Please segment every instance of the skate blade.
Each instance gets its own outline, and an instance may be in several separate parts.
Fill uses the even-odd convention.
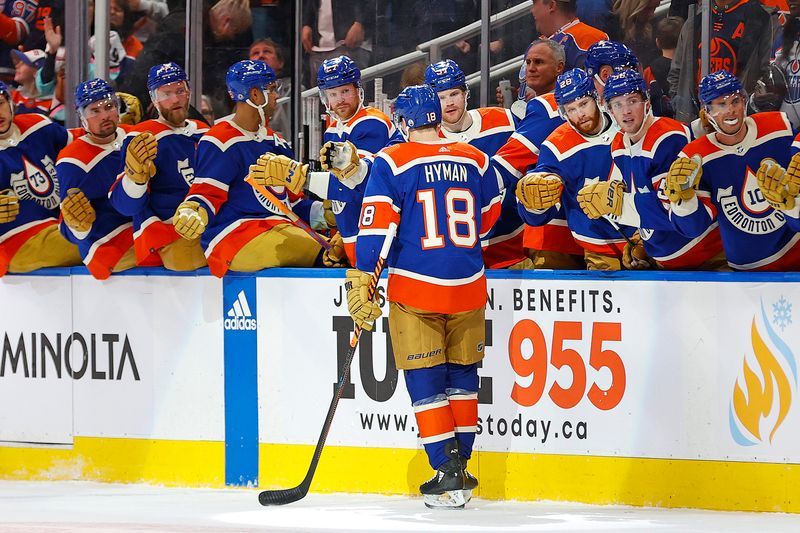
[[[456,490],[454,491],[447,491],[440,495],[424,495],[424,502],[427,508],[457,509],[463,509],[465,505],[471,497],[471,491],[463,490]]]

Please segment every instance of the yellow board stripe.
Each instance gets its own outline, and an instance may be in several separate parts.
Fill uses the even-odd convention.
[[[134,483],[139,482],[173,486],[224,487],[224,442],[80,437],[75,437],[72,449],[48,448],[0,447],[0,478],[24,480],[88,480],[106,482]]]
[[[468,469],[479,478],[480,484],[474,495],[487,499],[550,500],[606,504],[748,511],[772,511],[800,513],[800,498],[793,497],[800,482],[800,465],[688,460],[677,460],[482,452],[475,452]],[[433,474],[423,450],[368,448],[326,447],[310,489],[314,492],[352,492],[419,495],[418,486]],[[297,485],[305,474],[313,453],[313,446],[261,444],[259,484],[263,488],[287,488]]]
[[[607,504],[713,509],[718,510],[800,512],[800,499],[795,497],[800,481],[800,465],[785,464],[520,454],[516,453],[476,452],[468,467],[481,480],[476,495],[488,499],[549,500]],[[75,437],[73,449],[13,447],[0,447],[0,478],[24,480],[87,480],[124,483],[141,482],[172,486],[203,487],[225,487],[224,442]],[[418,485],[433,473],[422,450],[345,447],[326,447],[312,486],[312,492],[347,492],[418,495]],[[313,446],[260,444],[260,488],[287,488],[297,485],[304,476],[313,452]]]

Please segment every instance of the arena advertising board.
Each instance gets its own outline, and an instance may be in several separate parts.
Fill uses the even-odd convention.
[[[793,315],[800,297],[800,287],[790,283],[761,283],[578,279],[490,279],[487,312],[486,356],[481,369],[477,450],[506,452],[779,462],[800,462],[800,407],[797,360],[800,344],[800,326]],[[351,327],[340,279],[260,278],[259,283],[259,427],[261,443],[312,444],[316,441],[348,344]],[[362,337],[328,441],[329,445],[417,448],[415,422],[401,374],[394,367],[385,317],[379,320],[375,331]]]
[[[88,276],[7,276],[0,282],[0,301],[7,303],[1,313],[0,338],[3,343],[0,358],[0,417],[0,440],[48,443],[71,443],[74,436],[210,440],[224,440],[222,287],[218,279],[207,277],[119,276],[100,282]]]

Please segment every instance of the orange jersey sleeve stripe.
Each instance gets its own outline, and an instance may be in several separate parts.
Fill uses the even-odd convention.
[[[392,223],[400,224],[400,216],[392,204],[382,201],[368,201],[363,203],[359,225],[360,231],[379,230],[387,230]],[[365,221],[370,224],[364,224]]]

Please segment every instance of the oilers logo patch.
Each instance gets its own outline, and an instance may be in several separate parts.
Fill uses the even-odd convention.
[[[10,175],[10,184],[16,195],[23,200],[33,200],[47,209],[56,209],[59,204],[59,187],[58,182],[55,178],[55,168],[53,160],[48,156],[43,157],[39,167],[22,155],[23,169],[19,172]]]
[[[262,194],[255,189],[252,190],[258,202],[271,214],[285,216],[279,208]],[[280,200],[282,200],[285,205],[287,204],[287,196],[284,187],[277,187],[279,188],[269,187],[270,191]]]

